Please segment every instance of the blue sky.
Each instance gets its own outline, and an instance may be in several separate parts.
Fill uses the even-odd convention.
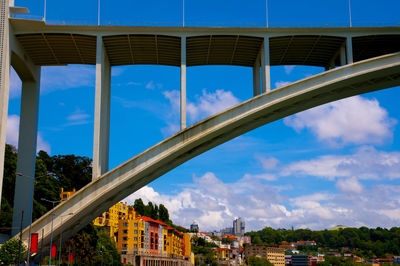
[[[137,197],[166,205],[175,223],[187,226],[195,219],[203,230],[217,230],[231,225],[234,218],[240,216],[245,219],[248,229],[260,229],[266,226],[277,228],[328,228],[335,225],[385,227],[398,226],[400,219],[400,149],[398,124],[400,113],[398,106],[399,88],[391,88],[325,105],[264,126],[211,150],[173,170],[126,199],[130,203]],[[163,66],[125,66],[112,68],[112,81],[110,155],[110,169],[178,131],[180,74],[179,68]],[[65,67],[42,67],[38,146],[52,154],[73,154],[92,157],[95,66],[72,65]],[[250,68],[223,66],[204,66],[187,68],[188,123],[192,124],[206,117],[252,97],[252,73]],[[348,1],[287,1],[269,0],[269,26],[347,26],[349,22]],[[252,5],[244,1],[196,1],[186,0],[185,5],[185,25],[265,26],[265,1],[254,0]],[[165,1],[107,1],[101,0],[101,22],[104,26],[109,23],[124,25],[133,24],[182,25],[182,1]],[[351,0],[352,25],[398,25],[399,2],[394,0],[380,1]],[[97,0],[83,1],[64,1],[47,0],[47,20],[56,22],[97,24]],[[278,87],[320,72],[322,68],[297,66],[279,66],[271,69],[272,87]],[[20,103],[20,80],[12,72],[7,142],[16,145]],[[40,18],[43,14],[43,1],[16,1],[16,5],[29,7],[31,18]]]

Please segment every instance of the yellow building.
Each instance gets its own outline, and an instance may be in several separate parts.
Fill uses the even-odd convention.
[[[184,233],[184,254],[183,254],[186,258],[190,258],[191,256],[191,238],[189,233]]]
[[[257,256],[268,259],[270,262],[276,266],[285,266],[284,252],[284,248],[275,247],[264,245],[246,245],[244,249],[244,254],[246,259],[252,256]]]
[[[118,221],[118,227],[117,250],[122,254],[146,254],[145,243],[145,221],[138,219],[136,212],[132,209],[130,209],[127,216],[125,218]]]
[[[220,260],[229,260],[230,256],[230,249],[228,248],[218,248],[214,251],[216,252],[216,257]]]
[[[61,190],[60,196],[61,202],[65,201],[66,200],[70,197],[76,192],[75,188],[74,187],[73,191],[64,191],[64,190],[62,187]]]
[[[110,237],[114,238],[116,241],[115,237],[115,233],[118,231],[119,221],[124,219],[128,216],[128,212],[129,206],[125,203],[119,202],[111,207],[108,211],[104,212],[101,216],[96,218],[93,222],[95,226],[105,226],[109,227],[110,233]]]

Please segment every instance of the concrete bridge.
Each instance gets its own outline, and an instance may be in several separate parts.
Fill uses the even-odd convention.
[[[1,84],[0,99],[0,181],[2,179],[8,103],[10,66],[14,67],[22,81],[21,111],[17,171],[26,176],[34,176],[41,66],[76,64],[87,64],[96,65],[95,115],[93,141],[93,181],[68,199],[32,224],[32,232],[43,233],[44,245],[50,243],[51,219],[54,213],[54,236],[56,240],[62,231],[65,239],[83,227],[111,206],[155,179],[188,160],[216,146],[251,130],[287,116],[322,104],[359,94],[400,85],[400,27],[359,28],[219,28],[92,26],[48,25],[43,22],[9,18],[9,12],[18,12],[17,8],[8,6],[8,1],[0,0],[0,30],[1,36],[0,49],[0,80]],[[111,68],[116,65],[148,64],[176,66],[181,68],[181,131],[109,171],[108,167],[110,110]],[[199,65],[233,65],[253,68],[253,98],[186,128],[186,68]],[[307,65],[324,67],[326,71],[322,73],[274,90],[270,87],[270,69],[271,65]],[[33,179],[17,177],[14,209],[13,226],[19,224],[22,210],[29,218],[32,210],[31,201],[33,193]],[[28,228],[23,231],[23,239],[28,240]],[[25,218],[24,226],[29,226],[29,220]],[[72,212],[73,216],[65,215]]]

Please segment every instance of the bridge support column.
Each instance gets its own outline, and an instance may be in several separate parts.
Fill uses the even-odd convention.
[[[21,108],[20,115],[19,135],[18,142],[17,176],[16,175],[14,202],[12,229],[12,235],[16,235],[19,231],[21,220],[22,211],[24,211],[22,224],[24,228],[29,226],[32,209],[34,184],[35,168],[37,141],[38,118],[39,108],[40,84],[40,66],[35,66],[35,80],[22,80]]]
[[[7,119],[8,113],[9,87],[10,71],[10,61],[9,38],[8,39],[9,31],[9,27],[8,18],[9,8],[7,0],[2,0],[0,3],[0,45],[0,111],[0,200],[2,193],[3,175],[4,169],[4,159],[6,140]],[[1,208],[1,201],[0,206]]]
[[[352,64],[353,62],[353,54],[352,41],[352,37],[350,36],[348,36],[346,40],[346,44],[347,60],[347,64]]]
[[[271,88],[270,79],[270,62],[269,43],[269,37],[265,36],[264,38],[264,42],[261,57],[261,62],[262,68],[261,72],[262,78],[262,93],[269,92]]]
[[[187,127],[186,126],[186,36],[182,36],[184,37],[181,37],[181,83],[180,104],[180,114],[181,122],[180,129],[182,130]]]
[[[98,178],[103,174],[108,171],[109,149],[109,138],[110,116],[111,81],[111,67],[102,40],[102,36],[98,35],[97,38],[96,67],[95,101],[94,126],[93,156],[92,181]]]
[[[256,96],[260,94],[260,56],[258,55],[256,59],[255,63],[253,67],[253,96]]]
[[[340,48],[340,65],[343,66],[346,64],[347,64],[346,55],[346,46],[344,43]]]

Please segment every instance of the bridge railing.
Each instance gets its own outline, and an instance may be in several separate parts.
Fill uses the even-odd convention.
[[[204,0],[200,1],[188,0],[148,0],[144,1],[104,0],[31,0],[19,5],[25,5],[30,10],[31,14],[16,14],[16,18],[44,20],[49,24],[62,25],[101,25],[132,26],[219,27],[351,27],[400,26],[400,20],[396,11],[399,10],[400,4],[398,0],[388,0],[377,3],[376,0],[339,0],[331,1],[309,0],[305,1],[255,0],[248,2],[241,0]]]

